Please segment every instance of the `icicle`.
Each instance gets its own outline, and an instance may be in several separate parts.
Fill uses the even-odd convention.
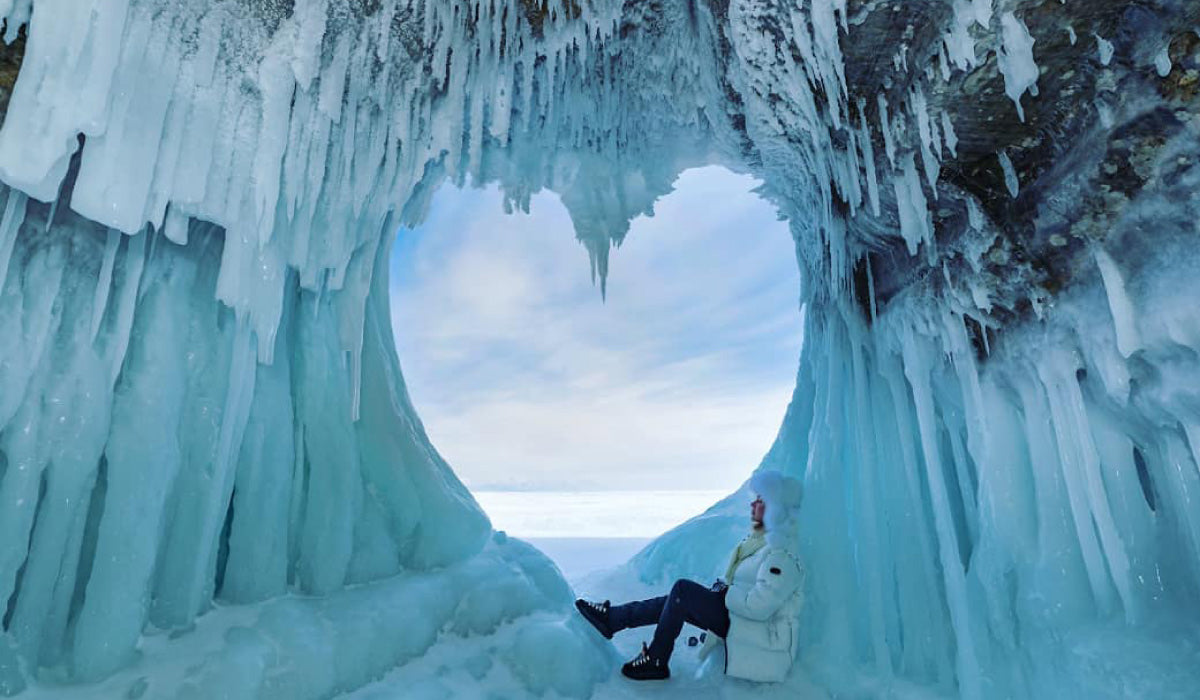
[[[990,312],[993,307],[990,297],[990,291],[986,286],[971,280],[968,283],[972,301],[976,308],[986,313]],[[985,335],[985,345],[986,343],[986,333]]]
[[[0,521],[0,531],[5,534],[0,539],[0,598],[10,599],[17,586],[19,574],[26,559],[30,533],[33,528],[37,511],[39,486],[48,461],[40,434],[42,428],[40,396],[27,397],[9,429],[3,434],[6,469],[0,482]]]
[[[988,329],[985,318],[973,315],[967,315],[978,325],[980,332],[980,336],[983,343],[985,357],[990,357],[991,353]],[[987,308],[980,308],[985,313],[990,311],[991,305],[989,304]]]
[[[876,299],[875,286],[873,275],[873,267],[870,263],[870,257],[868,253],[864,258],[867,275],[870,315],[870,319],[873,324],[878,315]]]
[[[883,94],[879,94],[877,98],[881,131],[884,138],[885,150],[888,160],[893,169],[896,167],[896,150],[890,123],[888,116],[888,104],[886,98]]]
[[[193,428],[180,423],[187,374],[186,318],[178,312],[187,306],[193,292],[194,277],[185,266],[170,275],[162,275],[155,286],[156,303],[143,305],[144,313],[138,314],[139,332],[134,338],[141,357],[151,356],[155,360],[138,363],[138,369],[127,373],[112,402],[110,435],[104,449],[108,468],[104,510],[97,531],[94,562],[87,582],[88,594],[75,621],[72,651],[74,677],[82,681],[106,677],[127,662],[134,652],[145,623],[151,583],[167,514],[167,498],[180,464],[180,438]],[[118,296],[119,310],[115,341],[120,347],[110,355],[116,376],[130,339],[129,325],[132,321],[132,299],[142,272],[145,234],[138,234],[127,242],[125,274]]]
[[[1172,63],[1169,54],[1169,43],[1156,54],[1154,62],[1157,74],[1161,77],[1167,77],[1171,71],[1172,67]]]
[[[835,8],[830,0],[814,0],[810,7],[810,15],[813,28],[813,36],[822,83],[829,108],[829,113],[835,128],[841,128],[841,107],[842,101],[848,93],[844,71],[844,63],[838,40],[838,31],[835,16]],[[834,0],[840,5],[843,0]]]
[[[859,143],[866,171],[868,197],[872,214],[876,217],[880,216],[880,196],[874,149],[867,123],[864,106],[864,100],[860,99],[858,105],[860,121],[859,128]]]
[[[929,125],[931,137],[931,143],[935,151],[936,160],[940,162],[945,157],[944,148],[939,122],[935,120],[929,120]]]
[[[122,234],[115,229],[109,228],[107,232],[107,236],[104,254],[94,296],[92,320],[90,330],[90,340],[94,342],[98,334],[107,305],[110,289],[114,264]]]
[[[834,153],[832,159],[835,178],[844,201],[849,205],[851,218],[855,217],[862,202],[862,185],[860,180],[861,174],[859,162],[859,148],[857,143],[857,133],[853,130],[849,130],[849,142],[844,153],[840,152]]]
[[[951,432],[951,446],[954,451],[960,489],[969,527],[976,528],[978,519],[976,497],[968,479],[966,453],[970,455],[978,471],[985,468],[992,453],[991,437],[984,413],[984,400],[974,353],[966,335],[965,317],[945,311],[942,316],[943,334],[962,393],[963,421],[967,434],[967,451],[963,452],[957,434]]]
[[[917,86],[911,96],[911,109],[917,122],[919,139],[921,143],[920,152],[924,173],[933,198],[936,202],[938,197],[936,185],[940,168],[931,148],[934,137],[928,113],[926,100],[922,90]]]
[[[299,0],[294,4],[293,19],[296,24],[296,45],[291,58],[291,66],[295,81],[299,84],[299,90],[306,91],[318,74],[321,60],[321,42],[327,31],[327,19],[328,9],[322,0]]]
[[[976,23],[985,28],[989,26],[992,13],[991,0],[954,0],[953,7],[954,17],[950,28],[944,36],[943,41],[948,57],[961,70],[970,70],[978,65],[974,42],[970,33],[971,26]]]
[[[1188,563],[1195,581],[1200,581],[1200,511],[1195,507],[1200,500],[1200,465],[1193,456],[1194,452],[1175,431],[1170,431],[1160,437],[1163,456],[1162,469],[1158,472],[1167,486],[1161,490],[1175,516],[1178,528],[1190,555]]]
[[[873,417],[873,405],[865,359],[861,324],[856,317],[847,322],[851,353],[853,405],[857,414],[854,418],[855,440],[858,455],[858,469],[861,486],[859,490],[862,499],[861,510],[864,526],[861,532],[861,544],[865,555],[859,566],[865,571],[867,608],[870,642],[877,672],[886,677],[892,675],[891,655],[887,644],[884,617],[884,603],[885,595],[881,571],[882,548],[879,539],[877,489],[874,471],[879,468],[879,458],[874,439],[877,429]]]
[[[958,139],[949,115],[947,111],[941,111],[941,122],[946,146],[953,157],[957,158],[958,155],[957,150]]]
[[[905,241],[910,255],[915,255],[921,243],[929,240],[931,224],[927,201],[922,191],[913,156],[907,155],[901,159],[901,173],[893,178],[893,186],[896,198],[901,234]]]
[[[999,69],[1004,76],[1006,94],[1014,103],[1021,121],[1026,121],[1020,98],[1028,89],[1032,95],[1037,96],[1036,85],[1039,73],[1038,68],[1034,60],[1032,48],[1035,41],[1024,24],[1010,11],[1001,16],[1003,47],[998,53],[998,61]]]
[[[876,334],[876,350],[881,364],[879,372],[886,378],[891,400],[890,411],[883,411],[895,417],[897,439],[903,470],[903,492],[906,503],[925,503],[924,490],[920,473],[920,458],[914,438],[918,433],[911,396],[901,362],[891,353],[881,347],[881,336]],[[937,558],[925,515],[926,509],[912,509],[910,517],[915,520],[915,569],[919,572],[918,581],[922,590],[931,590],[938,585],[938,575],[935,569]],[[937,630],[939,635],[950,627],[945,617],[945,607],[938,602],[927,614],[932,629]],[[935,657],[939,678],[948,679],[951,675],[946,658],[938,653]],[[908,644],[907,649],[915,648],[918,644]]]
[[[1106,293],[1115,331],[1117,348],[1123,357],[1128,358],[1143,346],[1137,326],[1137,315],[1127,292],[1125,283],[1118,267],[1115,262],[1100,245],[1095,245],[1093,249],[1093,256],[1100,271]]]
[[[0,220],[0,294],[2,294],[6,282],[12,254],[19,229],[25,218],[25,207],[27,199],[24,193],[16,189],[10,188],[8,194],[3,216]]]
[[[172,206],[168,208],[163,229],[164,236],[170,241],[178,245],[186,245],[188,240],[188,217],[179,212],[177,208]]]
[[[975,488],[971,478],[968,461],[968,451],[964,449],[962,437],[957,425],[951,426],[947,424],[946,429],[958,490],[957,495],[963,510],[963,520],[966,526],[966,535],[972,551],[979,540],[979,516]]]
[[[63,199],[61,195],[52,202],[51,202],[50,207],[43,232],[48,233],[54,225],[60,203]]]
[[[1092,33],[1097,42],[1098,57],[1102,66],[1108,66],[1112,59],[1114,54],[1114,47],[1112,43],[1106,40],[1098,34]]]
[[[112,384],[115,385],[124,363],[132,328],[137,294],[145,262],[144,250],[147,236],[144,232],[129,238],[126,247],[124,274],[118,292],[116,321],[113,333],[114,344],[110,358],[110,376]]]
[[[6,9],[0,13],[3,17],[6,26],[3,39],[6,44],[11,44],[19,38],[19,30],[28,24],[32,10],[32,0],[8,0]]]
[[[925,466],[925,473],[929,488],[937,534],[939,556],[957,648],[959,690],[963,698],[977,700],[982,697],[980,666],[976,655],[964,571],[960,559],[958,539],[953,520],[940,452],[934,405],[931,393],[931,368],[926,349],[919,346],[911,329],[904,332],[903,345],[904,371],[911,384]]]
[[[973,197],[967,197],[965,201],[967,209],[969,225],[973,230],[983,232],[985,224],[985,215]]]
[[[284,52],[287,47],[272,46],[259,66],[257,83],[261,94],[261,116],[252,169],[253,198],[258,245],[265,246],[275,229],[275,215],[278,208],[282,167],[288,139],[296,76]]]
[[[1045,386],[1077,534],[1081,542],[1092,588],[1101,612],[1108,613],[1113,609],[1112,588],[1114,584],[1126,611],[1133,610],[1129,560],[1113,521],[1100,471],[1098,454],[1092,442],[1082,395],[1075,377],[1075,363],[1056,352],[1041,355],[1038,372]]]
[[[248,419],[254,394],[257,367],[254,335],[247,321],[243,319],[238,322],[233,344],[226,394],[215,452],[206,481],[211,487],[198,507],[200,514],[193,531],[198,543],[209,550],[202,556],[195,556],[190,560],[191,568],[184,580],[177,582],[173,588],[183,599],[184,610],[189,618],[203,611],[206,600],[215,593],[211,589],[217,555],[216,548],[231,496],[238,454]]]
[[[974,21],[980,26],[986,28],[989,26],[993,15],[993,7],[992,9],[993,0],[970,0],[970,9],[973,14]]]
[[[997,153],[997,157],[1002,168],[1006,187],[1009,192],[1011,197],[1015,199],[1019,192],[1019,182],[1013,164],[1006,151],[1002,150]]]

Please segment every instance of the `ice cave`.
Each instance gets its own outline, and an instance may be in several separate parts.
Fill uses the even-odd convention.
[[[544,189],[562,197],[601,293],[631,218],[650,210],[683,169],[712,164],[755,176],[790,229],[801,274],[804,340],[791,402],[761,463],[804,481],[800,538],[805,574],[800,650],[788,681],[760,686],[719,677],[688,687],[725,698],[1189,698],[1200,689],[1200,3],[1174,0],[0,0],[0,191],[0,695],[30,698],[650,698],[614,675],[615,651],[573,613],[572,592],[549,558],[493,526],[431,442],[407,394],[389,318],[386,259],[399,227],[421,222],[433,191],[445,184],[495,184],[513,209]],[[740,492],[654,541],[628,564],[645,584],[708,574],[720,566],[743,521]]]

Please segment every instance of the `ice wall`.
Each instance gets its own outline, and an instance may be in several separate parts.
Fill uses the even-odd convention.
[[[1055,11],[1020,3],[958,2],[943,9],[945,34],[923,48],[929,64],[910,71],[920,39],[909,28],[877,100],[846,99],[832,49],[821,59],[815,42],[841,13],[814,1],[807,23],[814,36],[789,35],[805,59],[814,95],[827,98],[827,111],[803,98],[772,109],[804,108],[788,125],[809,124],[815,143],[805,167],[825,190],[811,228],[793,219],[802,267],[809,276],[804,348],[795,393],[777,441],[762,463],[804,477],[807,488],[801,531],[808,574],[802,662],[810,674],[852,696],[880,694],[901,678],[965,697],[1188,697],[1200,683],[1188,660],[1196,643],[1194,602],[1200,589],[1196,488],[1200,475],[1196,279],[1196,157],[1200,150],[1196,94],[1154,80],[1151,47],[1166,44],[1198,70],[1200,53],[1189,23],[1196,9],[1164,3],[1157,17],[1132,11],[1108,20],[1125,35],[1126,65],[1119,73],[1053,50],[1037,55]],[[653,543],[633,561],[643,582],[719,576],[726,553],[744,532],[744,495],[739,493]],[[750,30],[745,47],[773,56],[757,62],[763,92],[786,85],[774,42]],[[845,42],[875,30],[871,15],[850,8]],[[1038,64],[1042,60],[1056,93],[1037,97]],[[1010,113],[960,106],[965,98],[984,105],[1007,99]],[[763,160],[777,184],[796,164]],[[1080,117],[1070,105],[1078,92],[1095,99]],[[998,53],[999,63],[981,67],[977,51]],[[879,77],[847,62],[863,82]],[[1001,145],[1024,153],[1023,170]],[[1012,10],[1027,10],[1033,34]]]
[[[60,210],[53,225],[46,225],[50,209],[10,189],[8,209],[24,208],[13,259],[23,264],[7,283],[0,309],[7,330],[3,370],[3,530],[0,592],[9,603],[5,629],[32,660],[50,666],[65,663],[78,678],[100,677],[127,662],[145,623],[164,629],[185,627],[217,599],[247,603],[293,590],[322,593],[410,568],[444,565],[479,550],[487,534],[487,520],[428,442],[397,374],[387,312],[368,303],[360,372],[366,381],[360,401],[371,413],[355,423],[350,365],[337,345],[338,295],[320,296],[289,286],[276,346],[284,349],[269,366],[256,363],[256,337],[246,322],[214,299],[222,241],[213,226],[192,225],[188,246],[176,246],[150,233],[127,237]]]
[[[520,3],[384,3],[366,8],[337,2],[266,3],[58,2],[0,4],[12,43],[5,58],[21,66],[0,134],[0,325],[0,601],[6,602],[0,648],[0,691],[17,693],[34,677],[45,683],[97,681],[136,661],[143,632],[182,634],[215,605],[250,603],[289,594],[331,595],[347,586],[430,570],[477,558],[491,531],[487,519],[429,442],[405,392],[387,312],[386,252],[400,222],[420,219],[429,193],[443,181],[502,181],[515,207],[547,185],[563,193],[602,285],[609,248],[688,163],[705,161],[707,145],[692,135],[693,108],[637,120],[643,101],[660,98],[670,80],[615,87],[621,58],[607,49],[618,27],[614,8],[539,8]],[[555,636],[532,625],[520,638],[550,644],[542,663],[579,671],[558,690],[571,695],[587,694],[600,656],[553,660],[589,634],[580,627]],[[565,615],[565,594],[537,586],[529,603],[497,606],[500,622],[549,608]],[[313,645],[339,644],[335,622],[308,624],[298,634]],[[343,691],[369,678],[334,670],[312,693]],[[378,669],[403,660],[384,646],[356,646]],[[695,90],[693,60],[673,79],[679,90]],[[499,569],[482,578],[520,585],[527,575]],[[268,664],[268,677],[298,673],[291,661]],[[514,674],[537,674],[528,657],[514,658]],[[377,614],[364,604],[337,608],[354,617]],[[406,639],[403,616],[383,620]],[[233,665],[259,662],[226,650]],[[529,687],[561,686],[539,675]],[[624,149],[642,154],[627,165]],[[687,57],[686,43],[669,51]]]
[[[131,664],[144,631],[183,634],[216,602],[242,604],[292,593],[337,596],[343,587],[480,561],[489,523],[422,432],[390,341],[384,259],[397,226],[421,219],[430,192],[444,182],[499,182],[518,208],[542,187],[562,194],[602,290],[611,248],[686,166],[711,162],[755,174],[791,225],[804,280],[806,341],[793,402],[765,463],[806,478],[804,527],[810,605],[804,623],[806,668],[835,686],[840,678],[907,679],[971,697],[1050,696],[1066,690],[1156,689],[1153,669],[1189,665],[1169,653],[1135,654],[1091,639],[1142,639],[1144,648],[1182,648],[1200,580],[1200,460],[1194,262],[1198,142],[1196,6],[1168,0],[1151,6],[975,0],[888,6],[839,0],[632,3],[384,0],[380,3],[120,0],[0,1],[18,74],[0,132],[0,325],[0,601],[7,601],[0,644],[0,683],[94,681]],[[675,531],[638,558],[643,577],[712,574],[722,554],[695,546],[737,536],[732,516],[719,513]],[[1067,37],[1111,36],[1103,62],[1089,46]],[[350,673],[330,680],[329,693],[365,680]],[[332,606],[352,618],[377,608]]]

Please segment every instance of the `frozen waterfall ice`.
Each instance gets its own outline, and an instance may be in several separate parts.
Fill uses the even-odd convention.
[[[603,294],[610,250],[685,168],[710,163],[755,175],[792,230],[803,278],[805,341],[792,402],[763,464],[804,478],[808,495],[801,527],[808,586],[798,678],[861,696],[883,695],[900,685],[961,697],[1187,697],[1195,694],[1200,552],[1200,283],[1194,274],[1200,213],[1200,6],[1193,2],[965,0],[883,4],[854,0],[617,2],[613,0],[216,0],[0,0],[6,43],[0,54],[0,556],[0,694],[37,696],[320,698],[352,691],[424,654],[474,640],[454,668],[486,694],[499,677],[523,694],[583,697],[602,692],[613,658],[569,613],[569,591],[544,556],[498,533],[428,440],[405,390],[387,313],[386,257],[397,227],[417,222],[441,182],[497,183],[515,208],[543,187],[561,194]],[[726,502],[660,538],[632,562],[642,580],[712,575],[738,528]],[[413,690],[435,698],[451,692],[434,677]]]

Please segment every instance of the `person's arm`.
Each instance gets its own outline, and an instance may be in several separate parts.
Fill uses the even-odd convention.
[[[727,589],[725,603],[730,612],[749,619],[761,621],[769,619],[797,589],[801,582],[801,571],[795,559],[784,550],[774,550],[767,555],[758,570],[756,582],[752,584],[735,582]]]

